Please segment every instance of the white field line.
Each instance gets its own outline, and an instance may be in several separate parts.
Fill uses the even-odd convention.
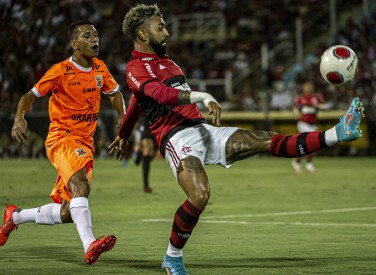
[[[376,206],[371,207],[352,208],[334,209],[315,210],[301,211],[285,212],[265,213],[245,214],[237,215],[233,215],[211,216],[205,216],[200,219],[200,221],[208,219],[219,219],[228,218],[249,217],[259,217],[280,216],[302,215],[318,214],[325,213],[335,213],[354,212],[367,211],[376,210]]]
[[[376,227],[376,224],[369,224],[335,223],[316,223],[294,222],[256,222],[240,221],[236,221],[214,220],[200,220],[200,223],[217,224],[230,224],[251,225],[290,225],[311,226],[336,227]],[[172,223],[172,219],[143,219],[142,222],[148,222],[163,223],[167,222],[168,223]]]
[[[285,222],[259,222],[237,221],[218,220],[219,219],[233,218],[244,217],[257,217],[280,216],[305,215],[325,213],[335,213],[354,212],[369,211],[376,210],[376,206],[372,207],[351,208],[335,209],[314,210],[304,211],[281,212],[267,213],[258,213],[252,214],[234,215],[212,216],[208,216],[200,218],[200,223],[221,224],[243,224],[245,225],[249,224],[258,225],[256,224],[265,225],[294,225],[317,226],[325,226],[348,227],[376,227],[376,224],[367,224],[345,223],[325,223]],[[142,219],[141,222],[167,222],[171,223],[173,219]],[[218,219],[216,220],[211,220],[213,219]]]

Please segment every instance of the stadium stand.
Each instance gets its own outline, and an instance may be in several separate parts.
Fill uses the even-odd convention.
[[[374,109],[367,106],[376,101],[375,89],[376,21],[375,4],[370,4],[368,12],[364,10],[363,0],[348,1],[335,0],[338,25],[337,36],[330,37],[328,16],[329,12],[328,1],[283,0],[277,6],[273,0],[215,0],[205,1],[193,0],[191,1],[158,1],[166,20],[171,36],[169,47],[172,56],[183,69],[192,84],[193,89],[204,88],[219,99],[224,109],[233,110],[261,111],[270,110],[290,110],[293,97],[297,94],[303,79],[312,79],[332,109],[343,109],[354,95],[361,97],[367,109],[368,154],[376,154],[376,115]],[[108,63],[109,69],[123,88],[125,84],[124,70],[131,51],[131,43],[121,32],[121,22],[126,10],[136,2],[126,0],[106,1],[68,0],[49,5],[40,0],[24,1],[14,1],[0,0],[1,28],[0,39],[2,43],[0,59],[0,103],[1,149],[4,153],[7,137],[10,132],[12,118],[19,98],[30,89],[52,64],[69,56],[69,46],[66,42],[67,35],[67,24],[79,18],[88,18],[97,26],[101,36],[101,50],[100,57]],[[351,85],[338,88],[324,84],[318,69],[320,55],[328,46],[335,44],[345,44],[351,46],[359,56],[359,79]],[[296,21],[298,17],[303,18],[304,48],[305,55],[303,64],[296,63],[295,35]],[[260,56],[262,45],[267,45],[269,52],[269,66],[267,71],[262,70]],[[35,102],[32,113],[43,116],[39,111],[47,110],[48,98],[44,98]],[[105,115],[110,102],[103,100],[102,108]],[[40,130],[39,136],[44,136],[45,129]],[[136,1],[151,4],[153,1]],[[127,100],[130,96],[125,94]]]

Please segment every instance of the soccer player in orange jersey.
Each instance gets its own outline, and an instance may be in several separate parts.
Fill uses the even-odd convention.
[[[100,103],[101,91],[110,98],[112,104],[118,115],[118,127],[124,117],[124,105],[123,98],[118,85],[108,70],[104,62],[97,58],[99,51],[99,39],[98,32],[90,21],[83,20],[70,24],[70,45],[73,50],[73,55],[67,59],[52,66],[33,88],[20,98],[11,135],[15,141],[22,143],[27,137],[27,123],[24,117],[30,108],[35,99],[51,93],[49,104],[50,128],[45,144],[47,155],[58,173],[55,185],[50,195],[53,203],[30,209],[22,209],[14,205],[8,205],[5,209],[4,222],[0,230],[0,246],[5,244],[11,232],[20,224],[28,222],[50,225],[74,222],[84,247],[84,259],[87,264],[94,264],[102,253],[112,249],[116,241],[116,236],[110,235],[96,240],[92,232],[92,225],[88,199],[91,188],[92,179],[94,142],[93,137],[96,127]]]

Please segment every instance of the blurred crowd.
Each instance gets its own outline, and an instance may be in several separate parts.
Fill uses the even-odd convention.
[[[360,16],[349,16],[346,22],[339,26],[336,37],[329,37],[329,1],[311,0],[283,0],[278,2],[271,0],[216,0],[204,1],[198,0],[182,1],[80,0],[63,0],[48,5],[43,0],[0,0],[0,28],[1,53],[0,84],[0,115],[7,116],[15,112],[17,103],[20,97],[31,88],[52,65],[69,57],[71,53],[67,29],[70,22],[84,18],[91,20],[98,29],[100,37],[100,58],[104,60],[121,87],[125,86],[124,70],[132,49],[129,39],[121,33],[121,22],[126,11],[136,3],[158,4],[167,22],[171,18],[187,13],[218,12],[225,16],[227,39],[189,40],[170,40],[168,54],[182,67],[188,79],[209,79],[224,78],[226,71],[231,71],[234,82],[232,98],[226,98],[225,93],[219,93],[220,86],[207,89],[223,102],[223,107],[232,110],[264,111],[266,107],[273,110],[291,110],[293,98],[300,92],[300,84],[308,79],[314,82],[316,91],[322,93],[327,104],[333,109],[341,109],[346,107],[352,97],[359,96],[367,107],[367,120],[370,126],[376,124],[376,115],[373,110],[376,99],[374,75],[376,71],[376,13],[364,13]],[[335,44],[349,45],[357,53],[359,60],[359,78],[350,85],[338,88],[324,83],[318,68],[321,54],[328,47]],[[309,45],[314,39],[326,35],[325,39],[319,42],[312,52],[305,52],[303,65],[296,63],[295,34],[295,20],[299,16],[304,22],[304,46]],[[267,45],[270,50],[281,44],[275,54],[269,57],[269,68],[265,71],[258,69],[254,70],[243,80],[241,75],[260,60],[261,44]],[[362,8],[362,0],[346,1],[346,5],[341,4],[346,0],[336,0],[337,16]],[[48,97],[36,101],[32,110],[47,110]],[[108,107],[110,102],[104,99],[102,108]],[[1,144],[4,144],[4,131],[1,130]],[[130,95],[124,93],[125,99],[129,99]]]

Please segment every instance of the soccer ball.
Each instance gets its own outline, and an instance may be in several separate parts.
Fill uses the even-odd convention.
[[[350,48],[346,46],[342,45],[336,45],[331,47],[326,50],[321,57],[320,72],[325,81],[336,86],[340,86],[348,82],[353,80],[357,72],[358,68],[358,59],[354,51]]]

